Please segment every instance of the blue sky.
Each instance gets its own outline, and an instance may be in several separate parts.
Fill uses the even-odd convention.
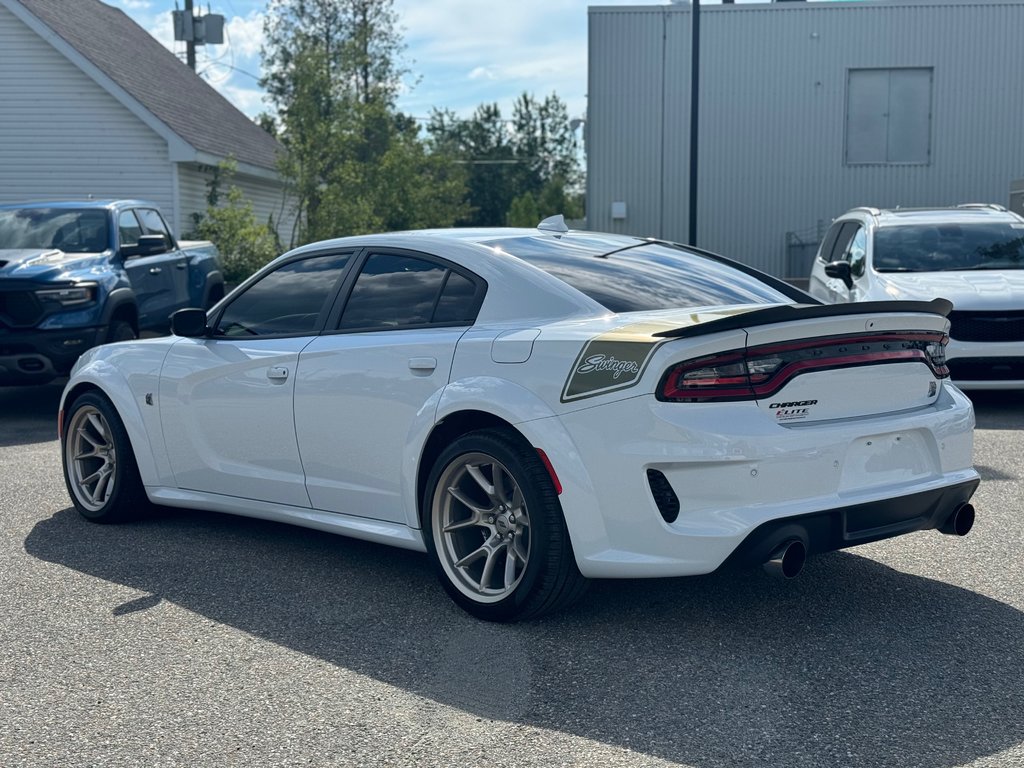
[[[394,0],[407,45],[406,58],[411,73],[398,106],[408,114],[426,117],[432,107],[452,109],[466,116],[481,102],[496,102],[509,114],[513,100],[525,90],[541,97],[554,91],[568,104],[570,116],[581,116],[585,109],[587,69],[587,0]],[[260,50],[266,0],[204,0],[201,7],[226,16],[225,45],[199,48],[197,70],[247,115],[254,116],[265,109],[257,82],[260,71]],[[121,9],[170,49],[184,55],[184,43],[174,43],[171,22],[174,0],[104,0]],[[656,5],[665,3],[649,0],[609,0],[602,5]],[[720,0],[702,0],[702,5],[716,4]]]

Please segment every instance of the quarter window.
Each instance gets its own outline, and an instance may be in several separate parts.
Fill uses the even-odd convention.
[[[309,334],[316,331],[320,315],[341,277],[350,255],[345,253],[313,257],[288,263],[262,277],[228,305],[217,324],[216,335],[234,337],[240,336],[293,335]]]
[[[396,328],[441,323],[473,322],[477,310],[476,285],[470,280],[438,263],[414,257],[394,254],[370,254],[356,282],[342,314],[339,326],[341,330],[380,328]]]

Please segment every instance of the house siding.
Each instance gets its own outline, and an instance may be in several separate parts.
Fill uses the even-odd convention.
[[[167,143],[71,62],[5,8],[0,6],[0,121],[0,202],[40,201],[94,197],[98,199],[141,198],[160,205],[170,223],[175,220],[173,185]]]
[[[272,219],[283,248],[290,248],[295,225],[294,204],[290,199],[286,198],[281,184],[236,172],[227,186],[237,186],[252,204],[257,221],[264,223]],[[183,216],[181,225],[186,232],[191,229],[194,221],[193,214],[202,213],[207,207],[208,184],[213,175],[213,168],[193,163],[179,164],[180,197]]]
[[[830,220],[853,206],[935,206],[971,202],[1008,203],[1011,182],[1024,176],[1024,144],[1017,135],[1024,120],[1024,103],[1015,73],[1024,69],[1024,48],[1018,44],[1024,21],[1024,4],[1016,0],[881,0],[877,2],[745,4],[702,6],[698,211],[698,244],[783,277],[805,277],[810,250],[787,249],[787,232],[813,244]],[[588,227],[685,241],[688,236],[690,5],[589,8]],[[920,164],[846,164],[845,141],[848,77],[851,69],[926,68],[932,70],[930,160]],[[611,218],[612,201],[628,205],[625,220]]]

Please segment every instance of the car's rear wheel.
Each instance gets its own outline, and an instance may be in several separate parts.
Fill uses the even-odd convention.
[[[488,429],[458,437],[438,458],[428,481],[424,501],[427,546],[444,587],[457,604],[475,616],[491,621],[508,621],[535,617],[567,606],[584,593],[587,581],[578,572],[555,487],[536,451],[512,432]]]
[[[136,518],[144,514],[150,506],[144,490],[127,433],[121,420],[113,406],[105,397],[96,392],[88,392],[77,397],[66,412],[62,451],[65,481],[74,505],[83,517],[95,522],[118,522]]]

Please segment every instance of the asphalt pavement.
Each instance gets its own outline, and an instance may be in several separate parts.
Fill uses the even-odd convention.
[[[425,556],[289,526],[201,512],[167,511],[143,522],[116,526],[90,525],[73,512],[63,484],[54,424],[60,386],[0,390],[0,768],[19,766],[693,766],[698,768],[861,766],[1024,766],[1024,439],[1024,397],[1020,393],[977,395],[976,463],[984,479],[974,501],[979,516],[973,533],[962,539],[924,532],[811,559],[798,579],[781,583],[758,571],[673,580],[595,582],[581,604],[569,613],[508,627],[475,621],[456,608],[436,583]]]

